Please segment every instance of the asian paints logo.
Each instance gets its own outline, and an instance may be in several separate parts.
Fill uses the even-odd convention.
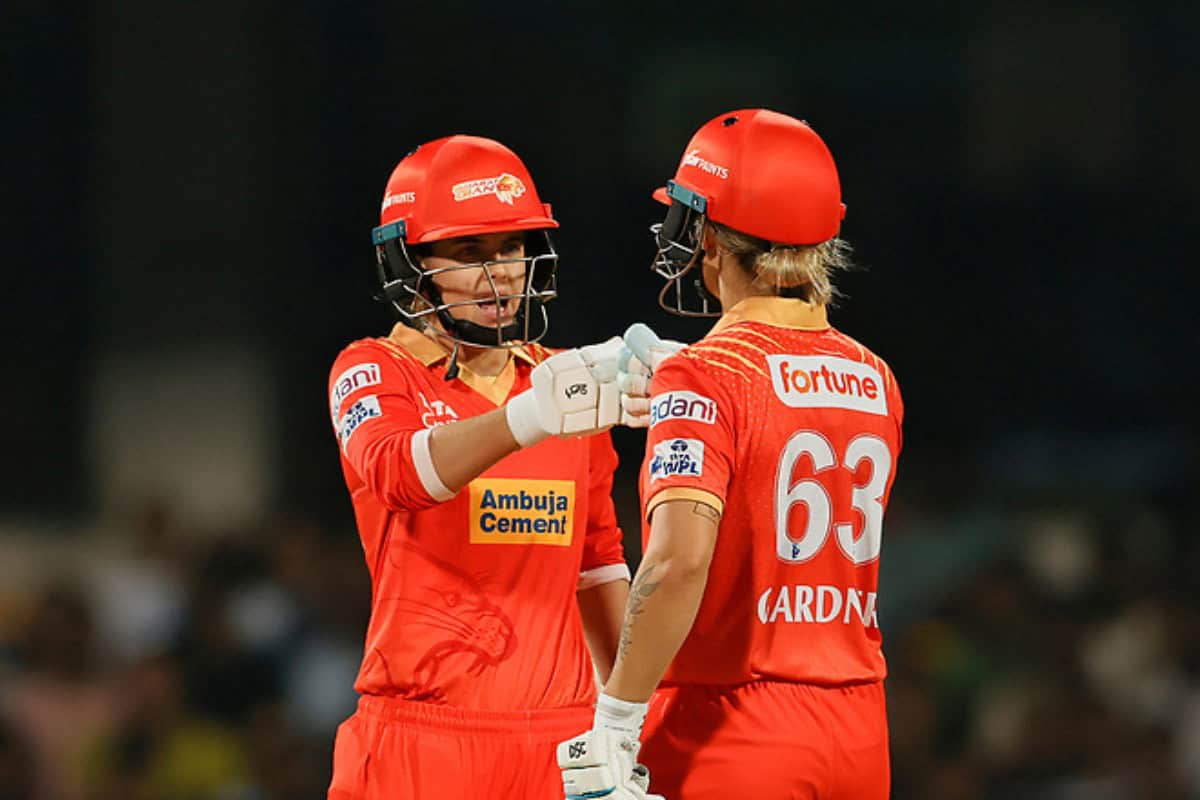
[[[386,210],[393,205],[406,204],[410,204],[415,203],[415,192],[411,191],[388,194],[384,199],[381,206],[381,212]]]
[[[483,196],[493,195],[502,203],[513,205],[514,199],[521,197],[526,192],[526,188],[521,179],[508,173],[503,173],[497,176],[466,181],[457,184],[452,187],[452,191],[455,201],[459,202]]]
[[[836,357],[821,356],[769,355],[767,360],[776,396],[786,405],[797,408],[841,408],[885,416],[888,412],[882,377],[876,369],[867,364]]]
[[[652,397],[650,405],[650,427],[652,428],[659,423],[673,419],[684,419],[706,424],[714,424],[717,417],[717,406],[715,401],[711,398],[688,391],[674,391]]]
[[[726,167],[707,160],[700,156],[700,149],[695,149],[685,154],[681,166],[689,166],[697,168],[706,173],[718,177],[723,180],[729,179],[729,171]]]

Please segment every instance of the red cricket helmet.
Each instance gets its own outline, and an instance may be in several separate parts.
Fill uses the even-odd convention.
[[[544,303],[556,296],[555,276],[557,259],[548,231],[558,227],[548,204],[542,202],[527,168],[514,152],[494,140],[457,134],[421,145],[400,161],[391,174],[381,203],[380,224],[371,231],[382,288],[381,300],[391,302],[405,322],[419,328],[430,315],[436,315],[447,335],[456,342],[479,346],[508,347],[541,339],[549,325]],[[525,257],[504,260],[526,264],[524,289],[515,295],[500,295],[488,269],[501,262],[478,262],[432,270],[425,269],[416,246],[451,238],[514,231],[539,232],[527,240]],[[492,297],[453,304],[444,303],[433,279],[436,274],[452,269],[484,268],[492,285]],[[452,305],[500,303],[516,299],[519,303],[514,321],[490,328],[459,319],[451,313]]]
[[[419,147],[399,162],[389,179],[382,202],[379,232],[401,222],[406,243],[415,244],[474,234],[558,228],[549,205],[541,202],[528,170],[516,154],[499,142],[475,136],[457,135],[435,140]]]
[[[701,258],[699,220],[712,220],[746,234],[777,244],[810,245],[822,243],[836,236],[845,213],[836,165],[826,144],[806,122],[766,109],[745,109],[722,114],[702,126],[690,140],[673,179],[653,193],[654,198],[670,206],[664,223],[653,227],[658,247],[654,268],[669,281],[660,300],[668,310],[686,315],[697,314],[682,307],[679,281]],[[674,307],[667,305],[662,296],[674,284],[676,292]],[[697,281],[705,307],[697,315],[712,316],[701,282]]]

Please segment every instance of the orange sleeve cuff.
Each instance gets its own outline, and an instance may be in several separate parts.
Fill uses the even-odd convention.
[[[723,513],[723,501],[718,496],[707,490],[688,487],[667,487],[655,494],[647,501],[645,513],[646,519],[650,518],[652,511],[662,503],[675,500],[689,500],[706,504],[716,509],[719,513]]]

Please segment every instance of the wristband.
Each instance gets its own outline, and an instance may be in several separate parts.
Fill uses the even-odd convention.
[[[539,422],[538,405],[533,389],[529,389],[519,394],[507,403],[505,407],[505,415],[508,426],[514,438],[521,447],[528,447],[538,443],[549,435]]]

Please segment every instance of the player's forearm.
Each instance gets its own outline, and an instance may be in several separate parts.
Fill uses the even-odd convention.
[[[608,682],[616,656],[620,633],[628,597],[630,583],[622,579],[605,583],[577,592],[577,598],[586,642],[602,685]]]
[[[443,484],[452,492],[457,492],[501,459],[519,449],[506,420],[505,409],[502,407],[475,417],[461,420],[434,428],[430,433],[429,450],[432,464]]]
[[[707,580],[707,569],[689,567],[668,559],[654,559],[648,554],[640,567],[631,587],[615,665],[611,676],[605,685],[605,694],[631,702],[647,702],[689,632],[697,614]]]
[[[605,687],[606,694],[628,702],[646,702],[692,628],[702,599],[715,546],[720,513],[707,504],[690,500],[672,500],[659,505],[652,513],[648,549],[631,587],[614,670]]]

